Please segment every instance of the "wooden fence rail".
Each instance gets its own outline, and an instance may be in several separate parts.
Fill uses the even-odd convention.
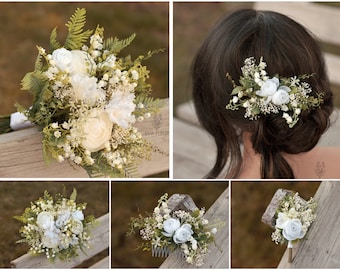
[[[5,178],[41,177],[56,178],[62,177],[71,178],[71,177],[82,178],[88,177],[86,171],[81,167],[74,165],[73,166],[66,161],[59,163],[55,161],[51,164],[47,166],[43,158],[41,134],[35,127],[25,129],[1,135],[0,136],[0,177]],[[144,177],[169,170],[169,105],[167,100],[166,104],[159,113],[149,119],[147,119],[141,123],[136,123],[135,125],[145,138],[158,148],[164,153],[153,152],[151,160],[142,161],[138,168],[138,172],[141,177]]]
[[[72,268],[78,266],[78,265],[106,249],[109,247],[109,214],[107,213],[96,220],[98,225],[95,226],[91,231],[90,248],[86,250],[86,254],[80,252],[78,257],[72,260],[68,261],[57,261],[54,263],[50,263],[46,257],[46,256],[42,254],[37,256],[33,256],[27,253],[20,257],[15,259],[11,262],[12,268],[31,268],[35,269],[42,268]],[[109,268],[109,253],[108,256],[97,262],[90,268]]]

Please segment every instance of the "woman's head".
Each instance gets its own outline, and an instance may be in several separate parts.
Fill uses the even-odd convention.
[[[193,82],[193,97],[197,113],[201,123],[214,138],[217,148],[217,159],[214,167],[208,177],[217,177],[227,162],[229,170],[228,177],[236,177],[241,167],[241,155],[239,142],[241,133],[250,132],[254,150],[262,156],[262,177],[269,178],[290,178],[294,176],[292,171],[282,156],[281,153],[295,154],[311,150],[329,125],[329,116],[333,110],[331,93],[324,63],[319,46],[305,28],[291,19],[281,14],[268,11],[258,11],[249,9],[236,11],[225,17],[218,23],[205,40],[197,54],[192,68]],[[313,97],[323,92],[324,103],[318,109],[302,111],[298,123],[290,129],[281,113],[262,116],[257,120],[250,120],[244,117],[244,110],[226,110],[226,106],[229,102],[233,88],[232,84],[226,77],[227,72],[236,82],[240,77],[245,58],[253,57],[258,60],[262,57],[267,64],[266,70],[269,76],[278,74],[282,77],[291,77],[306,74],[315,74],[306,80],[311,85]]]

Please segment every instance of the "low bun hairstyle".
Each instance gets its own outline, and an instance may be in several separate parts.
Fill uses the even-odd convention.
[[[333,110],[332,95],[321,51],[317,43],[312,36],[304,27],[286,16],[272,11],[258,11],[250,9],[236,11],[224,17],[213,29],[204,41],[195,58],[192,67],[193,89],[193,98],[197,114],[201,124],[214,138],[217,149],[215,165],[206,177],[211,178],[216,178],[227,164],[227,178],[235,178],[239,174],[242,161],[242,156],[240,148],[242,132],[250,132],[254,150],[261,155],[261,178],[294,178],[294,173],[281,153],[296,154],[309,151],[315,146],[329,125],[329,117]],[[262,56],[267,65],[266,71],[270,77],[278,73],[281,77],[291,77],[306,74],[315,74],[306,80],[311,86],[313,92],[309,94],[315,96],[321,93],[324,95],[320,108],[302,111],[295,126],[291,129],[282,117],[282,113],[263,115],[257,120],[250,120],[244,117],[244,109],[233,111],[225,108],[229,102],[233,86],[226,76],[228,72],[237,83],[241,75],[241,68],[244,64],[244,60],[252,56],[258,61]]]

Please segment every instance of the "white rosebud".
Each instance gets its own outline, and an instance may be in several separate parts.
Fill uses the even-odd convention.
[[[192,228],[191,230],[191,225],[186,223],[187,224],[184,224],[179,228],[176,230],[174,236],[173,234],[173,239],[176,244],[179,244],[187,242],[191,237],[193,233]]]
[[[262,90],[256,91],[257,96],[266,97],[271,96],[276,92],[278,87],[279,87],[279,79],[275,77],[272,78],[267,80],[262,84],[261,89]]]
[[[289,96],[288,92],[279,88],[273,95],[272,98],[272,102],[276,105],[283,105],[288,103],[289,101]]]
[[[170,218],[163,222],[163,230],[165,231],[161,233],[167,237],[171,237],[180,226],[180,223],[178,219]]]
[[[298,239],[302,239],[305,235],[306,231],[302,230],[302,224],[300,220],[298,219],[289,219],[286,223],[282,225],[283,229],[282,233],[284,238],[289,241],[292,241]]]

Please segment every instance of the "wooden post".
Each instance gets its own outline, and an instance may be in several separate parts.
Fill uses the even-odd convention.
[[[275,193],[270,203],[267,207],[262,217],[262,222],[268,225],[273,228],[275,227],[275,220],[276,222],[275,215],[276,211],[280,203],[286,195],[291,194],[293,194],[293,191],[288,190],[284,189],[278,189]]]

